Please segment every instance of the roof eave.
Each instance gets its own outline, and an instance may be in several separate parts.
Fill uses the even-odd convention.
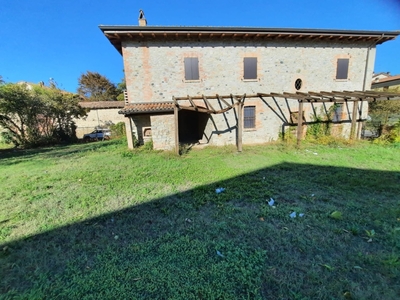
[[[122,40],[165,40],[170,38],[179,39],[189,39],[193,38],[197,39],[204,38],[222,38],[233,39],[237,38],[266,39],[273,39],[322,40],[361,41],[365,41],[377,45],[396,38],[400,33],[400,31],[370,31],[348,30],[308,29],[274,28],[231,27],[198,27],[144,26],[118,26],[100,25],[99,28],[117,50],[122,54]]]

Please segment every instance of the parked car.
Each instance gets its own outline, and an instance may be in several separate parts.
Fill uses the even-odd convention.
[[[110,139],[111,135],[111,131],[108,129],[97,129],[90,133],[86,134],[84,134],[83,139],[86,140],[91,140],[95,139],[99,140]]]

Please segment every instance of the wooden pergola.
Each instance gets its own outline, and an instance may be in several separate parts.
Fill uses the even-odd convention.
[[[359,103],[365,101],[369,102],[387,100],[400,100],[400,94],[396,93],[369,91],[338,91],[326,92],[328,91],[314,92],[305,92],[301,92],[291,93],[287,92],[279,93],[264,93],[236,95],[231,94],[229,95],[193,96],[179,97],[172,97],[174,105],[175,133],[175,146],[177,154],[179,153],[178,110],[187,110],[211,114],[219,114],[224,113],[235,107],[237,108],[238,117],[237,126],[238,130],[237,143],[237,151],[242,152],[243,116],[243,106],[246,99],[257,98],[266,103],[264,98],[282,98],[296,100],[298,101],[298,122],[290,125],[297,125],[297,143],[300,144],[303,132],[303,105],[317,103],[353,103],[353,107],[351,119],[350,139],[355,139],[356,125],[357,121],[366,121],[361,118],[362,112],[358,109]],[[219,104],[219,109],[215,109],[216,105],[210,104],[215,101]]]

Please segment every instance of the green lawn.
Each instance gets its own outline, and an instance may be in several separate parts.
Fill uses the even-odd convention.
[[[325,146],[304,143],[300,148],[279,143],[262,146],[244,147],[243,153],[237,153],[234,147],[210,148],[192,151],[181,157],[165,152],[128,151],[124,141],[117,140],[33,150],[0,150],[0,297],[4,299],[399,299],[400,291],[400,147],[358,143],[348,146],[340,144]],[[215,190],[221,187],[226,189],[218,195]],[[275,200],[274,206],[269,206],[270,197]],[[295,211],[297,218],[289,217]]]

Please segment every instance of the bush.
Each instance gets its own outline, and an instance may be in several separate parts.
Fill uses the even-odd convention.
[[[149,141],[145,143],[144,142],[143,149],[146,150],[153,150],[153,141],[151,140]]]
[[[110,127],[111,132],[113,137],[124,137],[126,134],[125,123],[123,122],[119,122],[116,124],[112,124]]]
[[[400,143],[400,120],[393,125],[386,125],[382,126],[381,136],[373,141],[374,143],[379,144],[398,143]]]

